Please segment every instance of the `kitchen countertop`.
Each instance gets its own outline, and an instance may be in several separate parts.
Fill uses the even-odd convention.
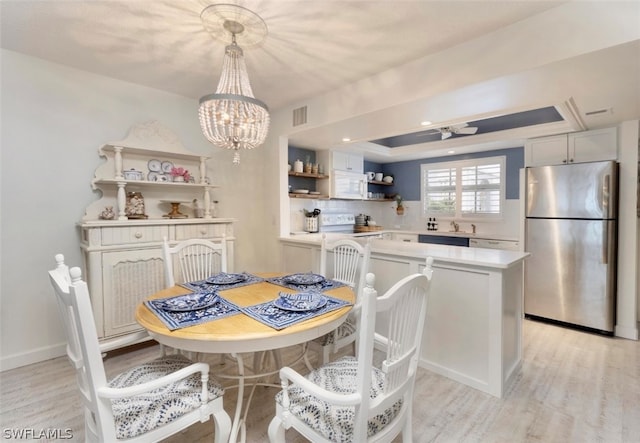
[[[430,231],[391,229],[385,229],[376,231],[355,233],[351,234],[345,233],[326,233],[331,236],[340,235],[348,237],[363,237],[390,233],[424,235],[429,235],[451,237],[462,237],[482,239],[512,241],[519,241],[519,239],[514,237],[498,233],[474,233],[463,231],[453,232],[455,231]],[[320,235],[323,233],[315,233],[297,232],[290,235],[295,236]]]
[[[371,238],[371,253],[409,257],[424,258],[430,256],[439,262],[462,264],[486,268],[506,269],[518,263],[530,255],[526,252],[479,248],[473,248],[412,242],[406,242]],[[305,234],[280,238],[284,241],[319,246],[322,239],[322,233]],[[349,238],[359,241],[366,241],[366,236],[356,234],[338,233],[326,233],[328,239],[332,241],[342,238]]]

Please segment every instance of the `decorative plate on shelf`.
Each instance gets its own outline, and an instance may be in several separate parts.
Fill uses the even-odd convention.
[[[162,175],[155,171],[153,171],[148,173],[147,178],[148,181],[160,181],[158,177]]]
[[[315,310],[325,306],[327,302],[327,298],[319,292],[303,292],[294,294],[281,292],[279,293],[280,297],[273,302],[275,306],[281,309],[289,311],[306,311]]]
[[[150,159],[148,163],[148,167],[149,171],[154,172],[161,172],[162,163],[160,160],[156,159]]]
[[[196,292],[194,293],[154,302],[155,305],[160,308],[167,311],[181,312],[192,311],[206,308],[211,306],[217,301],[218,295],[214,292]]]
[[[224,273],[224,272],[208,278],[207,277],[206,282],[212,284],[232,284],[242,282],[246,280],[247,276],[243,274]]]
[[[174,164],[172,162],[168,161],[163,161],[161,164],[161,170],[165,173],[170,173],[172,168],[174,167]]]
[[[324,276],[318,274],[308,273],[300,273],[296,274],[293,274],[283,277],[283,279],[286,283],[300,285],[308,285],[317,284],[325,280]]]

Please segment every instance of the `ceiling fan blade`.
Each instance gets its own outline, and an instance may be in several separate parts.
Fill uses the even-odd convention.
[[[456,132],[460,134],[471,135],[471,134],[475,134],[478,130],[478,128],[476,127],[462,127],[464,128],[459,128]]]
[[[429,129],[415,134],[416,136],[417,137],[421,137],[436,134],[441,132],[439,129],[435,128],[433,129]]]
[[[452,133],[447,131],[442,131],[442,138],[440,139],[444,140],[447,139],[451,137]]]

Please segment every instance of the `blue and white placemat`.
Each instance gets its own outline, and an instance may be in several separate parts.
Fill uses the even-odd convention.
[[[161,308],[162,302],[174,297],[144,301],[144,303],[165,325],[170,330],[174,330],[191,326],[223,318],[240,313],[240,308],[234,304],[218,296],[217,301],[212,305],[206,308],[192,311],[168,311]]]
[[[275,277],[266,279],[268,282],[287,288],[298,291],[312,291],[321,292],[333,289],[347,285],[335,280],[325,279],[319,283],[307,284],[296,284],[290,283],[286,280],[288,276],[286,274],[285,276]]]
[[[262,282],[266,279],[244,272],[238,274],[246,277],[246,279],[242,281],[230,284],[216,284],[207,282],[207,279],[193,282],[180,283],[179,285],[193,291],[221,291]]]
[[[260,322],[277,330],[280,330],[306,320],[335,310],[352,304],[344,300],[336,298],[323,294],[327,299],[327,303],[323,307],[316,310],[306,311],[290,311],[281,309],[276,306],[273,301],[247,307],[241,309],[242,312]]]

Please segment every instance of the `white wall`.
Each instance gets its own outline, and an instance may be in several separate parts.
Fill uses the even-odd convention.
[[[55,303],[48,281],[47,271],[53,267],[55,253],[63,252],[69,265],[81,265],[78,231],[76,227],[89,203],[98,199],[90,185],[94,170],[100,162],[97,149],[106,142],[123,139],[133,124],[156,119],[175,132],[187,149],[214,157],[209,163],[210,177],[222,187],[213,191],[213,198],[220,201],[219,216],[236,217],[236,269],[263,270],[266,247],[260,243],[263,237],[257,233],[263,222],[264,206],[264,158],[268,156],[268,147],[243,154],[240,167],[232,167],[230,152],[211,147],[202,135],[197,118],[197,101],[191,99],[61,66],[6,50],[1,50],[1,185],[0,322],[0,369],[6,369],[64,354],[64,338]],[[247,210],[246,201],[251,201],[251,215]]]
[[[640,317],[640,299],[638,283],[638,276],[640,269],[640,252],[638,248],[639,240],[637,209],[638,187],[640,183],[638,179],[638,165],[639,121],[628,121],[621,124],[618,129],[619,147],[618,159],[620,164],[619,173],[619,209],[618,232],[618,280],[617,291],[618,297],[615,335],[638,340],[638,325],[637,321]]]

